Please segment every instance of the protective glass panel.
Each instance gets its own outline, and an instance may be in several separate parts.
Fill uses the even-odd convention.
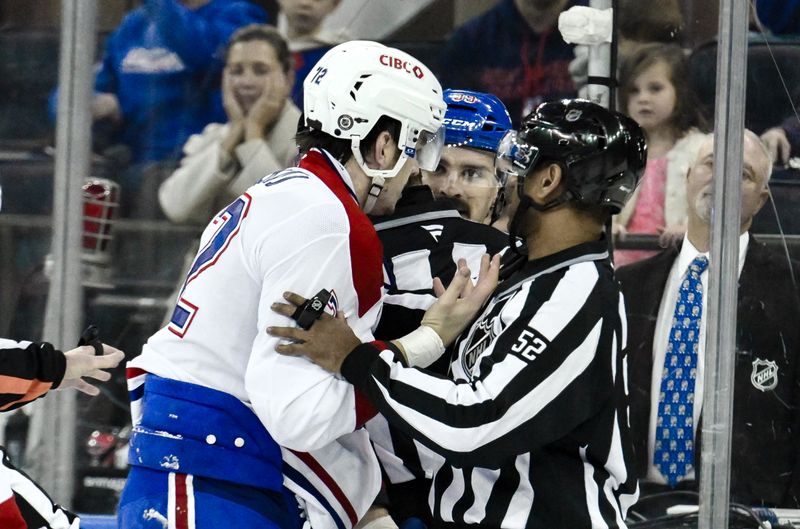
[[[700,132],[713,132],[715,99],[729,97],[729,88],[715,85],[717,61],[717,19],[720,9],[716,2],[680,2],[683,24],[677,39],[684,57],[670,55],[670,44],[628,49],[620,64],[619,109],[635,118],[647,132],[649,153],[646,173],[637,195],[614,221],[616,271],[626,297],[632,430],[638,468],[644,468],[640,483],[642,495],[629,518],[631,527],[688,527],[698,524],[688,505],[697,506],[698,474],[702,464],[719,459],[716,454],[705,454],[702,436],[732,429],[729,527],[759,527],[759,520],[795,526],[799,519],[796,466],[798,381],[797,374],[797,337],[793,320],[798,308],[795,190],[800,179],[794,168],[792,134],[798,123],[796,111],[797,54],[800,49],[794,7],[782,2],[758,2],[750,4],[744,116],[743,175],[725,175],[733,182],[741,182],[742,193],[738,265],[723,274],[736,274],[737,293],[735,351],[719,351],[719,355],[734,355],[734,378],[731,387],[714,388],[712,395],[733,398],[732,421],[711,425],[703,418],[710,406],[707,389],[711,338],[730,324],[721,320],[714,330],[708,326],[709,266],[702,257],[708,255],[710,231],[724,216],[713,208],[714,144]],[[675,119],[672,132],[660,126],[671,114]]]
[[[294,135],[302,104],[301,83],[326,48],[289,43],[291,52],[279,53],[259,37],[226,49],[227,39],[236,28],[227,26],[210,40],[202,32],[225,18],[213,15],[215,1],[146,2],[151,22],[135,28],[130,12],[143,13],[146,7],[132,0],[98,1],[90,172],[80,176],[83,321],[98,325],[101,339],[135,357],[150,336],[171,323],[179,325],[186,309],[175,305],[206,224],[259,178],[295,163]],[[706,455],[701,453],[703,388],[708,268],[697,256],[708,248],[707,232],[720,215],[710,206],[713,163],[704,135],[713,125],[715,98],[728,95],[728,87],[716,87],[717,0],[619,0],[616,108],[637,120],[648,136],[649,160],[639,192],[612,224],[616,274],[626,298],[628,383],[630,402],[630,471],[640,479],[640,501],[627,512],[628,527],[686,527],[695,524],[691,506],[697,505],[697,471]],[[757,527],[754,516],[800,527],[796,437],[800,431],[798,266],[800,122],[796,112],[800,79],[798,11],[793,2],[757,0],[750,23],[745,126],[762,139],[774,164],[770,168],[760,144],[744,140],[742,227],[736,337],[733,420],[729,426],[733,430],[730,527]],[[493,93],[503,101],[516,127],[540,102],[585,94],[593,52],[561,41],[552,15],[572,3],[492,1],[411,2],[345,0],[324,20],[325,43],[348,38],[375,39],[407,51],[431,67],[444,86]],[[58,80],[60,2],[12,0],[0,3],[0,185],[3,191],[0,233],[0,336],[31,340],[42,339],[52,266],[54,146]],[[84,513],[113,514],[126,473],[130,413],[122,366],[95,399],[78,395],[72,497],[55,499]],[[439,174],[423,153],[438,154],[440,137],[417,149],[418,161],[430,169],[422,181],[435,190],[456,184],[483,191],[456,207],[461,213],[506,229],[515,208],[517,176],[531,168],[536,153],[521,150],[512,133],[500,147],[498,171]],[[0,413],[0,439],[14,462],[26,468],[43,453],[41,442],[58,443],[58,436],[28,438],[28,413]],[[277,1],[237,2],[237,25],[278,19]],[[495,31],[478,31],[467,22],[490,11],[509,20]],[[438,241],[444,227],[430,221],[425,236]],[[499,510],[464,506],[457,514]],[[445,147],[439,165],[457,150]],[[509,39],[511,24],[525,29]]]

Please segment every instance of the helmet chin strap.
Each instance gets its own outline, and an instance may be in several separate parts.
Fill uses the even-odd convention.
[[[525,234],[522,233],[524,226],[524,218],[529,207],[540,212],[547,211],[572,200],[573,196],[571,192],[565,191],[558,197],[545,204],[540,204],[534,201],[527,195],[523,193],[524,178],[518,183],[517,190],[519,198],[519,203],[514,215],[509,226],[509,243],[513,251],[521,256],[519,245],[515,244],[518,238],[525,242]]]
[[[374,207],[381,192],[384,186],[385,178],[381,176],[372,177],[371,185],[369,189],[367,198],[363,209],[366,214],[370,213]]]
[[[522,245],[517,243],[518,239],[520,239],[520,233],[524,226],[524,219],[527,212],[528,208],[532,207],[534,203],[532,199],[526,195],[521,195],[517,208],[509,225],[509,245],[514,252],[520,256],[524,256],[521,250]]]

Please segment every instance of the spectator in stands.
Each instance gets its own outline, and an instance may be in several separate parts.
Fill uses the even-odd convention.
[[[151,162],[175,161],[179,155],[179,149],[191,134],[200,132],[207,123],[224,120],[219,90],[219,77],[223,64],[224,45],[237,28],[253,22],[265,22],[266,14],[260,7],[242,0],[144,0],[141,6],[126,15],[120,25],[108,38],[95,82],[95,93],[91,107],[96,134],[101,130],[112,130],[112,143],[125,144],[131,154],[119,156],[120,160],[130,161],[132,167],[114,176],[121,184],[122,216],[151,216],[148,205],[153,202],[151,195],[165,175],[162,171],[153,170]],[[51,100],[51,109],[54,113],[57,98],[55,93]]]
[[[789,160],[800,152],[800,121],[796,115],[792,115],[788,117],[779,125],[768,129],[761,134],[761,139],[765,144],[771,155],[774,163],[780,165],[789,165]],[[791,98],[793,107],[796,108],[800,102],[800,88],[794,90]]]
[[[688,83],[687,65],[684,53],[678,45],[654,43],[640,48],[621,65],[619,95],[620,107],[639,123],[647,135],[648,157],[644,180],[623,210],[615,217],[613,227],[615,234],[623,236],[627,233],[664,234],[668,237],[675,233],[682,234],[685,229],[686,214],[685,185],[686,173],[704,139],[704,135],[697,129],[704,124],[695,96]],[[653,254],[645,251],[616,251],[614,261],[620,266]]]
[[[760,23],[775,35],[796,37],[800,32],[800,1],[796,0],[756,0],[755,5],[755,10]]]
[[[289,98],[294,76],[286,42],[273,26],[253,24],[240,29],[232,36],[228,47],[223,75],[223,99],[228,119],[226,123],[210,123],[201,134],[192,135],[184,147],[184,155],[179,168],[172,173],[159,188],[159,202],[168,219],[177,223],[193,222],[202,224],[261,178],[273,172],[293,165],[297,152],[294,136],[301,113]],[[184,269],[188,269],[198,248],[196,244],[189,249]],[[168,321],[172,313],[171,307],[165,316]],[[169,299],[170,308],[178,292]]]
[[[447,198],[462,216],[472,221],[487,224],[495,219],[502,204],[502,184],[495,172],[495,154],[498,143],[506,131],[512,128],[511,119],[503,103],[495,95],[463,90],[446,90],[444,95],[448,106],[445,123],[447,133],[445,137],[446,144],[436,171],[422,171],[422,183],[429,187],[436,199]]]
[[[619,45],[620,63],[640,46],[655,42],[664,43],[678,43],[682,35],[684,23],[679,0],[620,0],[619,30]]]
[[[116,367],[124,357],[124,352],[97,341],[95,346],[86,345],[64,352],[58,350],[48,343],[21,342],[0,338],[0,411],[12,410],[43,396],[50,390],[58,388],[73,388],[95,397],[100,391],[83,378],[87,377],[107,382],[112,376],[105,370]],[[26,529],[30,527],[44,527],[54,529],[65,529],[79,527],[76,516],[58,505],[25,474],[17,470],[7,456],[4,449],[0,446],[0,526],[4,529]]]
[[[199,134],[193,135],[185,144],[180,165],[159,188],[159,201],[164,212],[172,222],[206,222],[220,209],[236,198],[259,179],[275,171],[293,165],[297,150],[293,139],[301,112],[288,98],[294,79],[289,52],[285,41],[274,27],[254,24],[240,29],[232,35],[228,48],[223,76],[223,99],[227,120],[223,123],[211,123]]]
[[[277,0],[280,7],[277,27],[286,40],[293,57],[295,76],[295,80],[291,95],[294,102],[301,109],[303,105],[303,81],[317,61],[330,49],[336,45],[349,40],[347,33],[343,30],[333,30],[323,27],[324,19],[333,12],[342,0]]]
[[[578,2],[574,0],[501,0],[495,7],[456,30],[447,43],[441,59],[442,83],[446,86],[456,86],[494,94],[505,103],[515,125],[541,102],[575,96],[575,87],[567,67],[574,56],[572,46],[564,42],[557,28],[558,15],[565,9]]]
[[[713,138],[709,134],[687,176],[688,221],[686,234],[680,246],[668,248],[654,257],[616,270],[626,301],[628,320],[628,356],[630,395],[630,421],[635,447],[635,471],[646,494],[671,488],[696,490],[695,471],[700,457],[696,434],[703,404],[704,356],[707,324],[705,305],[709,276],[707,269],[712,210]],[[772,165],[769,155],[755,134],[745,130],[741,222],[738,258],[739,281],[736,350],[719,353],[735,355],[735,379],[733,387],[731,490],[732,500],[748,505],[761,505],[800,508],[800,475],[795,471],[798,460],[800,393],[800,300],[795,279],[800,272],[797,262],[789,262],[783,251],[774,251],[753,238],[748,231],[755,216],[768,199],[767,185]]]
[[[219,74],[223,65],[222,48],[235,29],[249,23],[265,21],[266,15],[261,8],[243,0],[145,0],[142,5],[126,15],[119,27],[109,36],[95,83],[95,95],[92,102],[92,116],[95,121],[107,120],[117,125],[121,142],[130,147],[133,162],[161,161],[177,155],[178,149],[191,134],[199,132],[207,123],[221,120],[223,116],[219,92]]]
[[[680,42],[684,24],[679,0],[620,0],[617,30],[617,64],[621,65],[629,57],[641,47],[655,42],[676,44]],[[576,58],[570,64],[570,70],[581,97],[586,97],[585,86],[587,81],[588,53],[588,45],[576,45],[575,50]]]
[[[788,165],[791,158],[800,151],[800,123],[795,115],[787,119],[779,126],[768,129],[761,135],[761,139],[765,144],[772,157],[774,163],[781,165]]]

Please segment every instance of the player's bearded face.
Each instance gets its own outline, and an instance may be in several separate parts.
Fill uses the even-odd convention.
[[[456,210],[464,217],[477,222],[489,223],[491,208],[499,191],[499,186],[494,169],[494,155],[486,151],[464,147],[448,146],[443,151],[436,171],[423,171],[423,183],[430,187],[436,198],[446,198],[453,202]]]

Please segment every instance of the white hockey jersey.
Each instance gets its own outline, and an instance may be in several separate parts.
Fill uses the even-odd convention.
[[[284,452],[285,485],[305,500],[310,522],[314,528],[352,527],[376,497],[380,486],[380,470],[362,424],[375,413],[346,381],[325,371],[305,359],[278,355],[274,350],[279,340],[266,333],[266,327],[293,325],[293,321],[269,309],[288,290],[309,298],[324,288],[333,291],[332,309],[344,311],[352,328],[361,339],[370,339],[381,308],[382,250],[372,225],[357,204],[351,180],[343,167],[325,152],[315,150],[305,155],[298,166],[266,176],[216,216],[203,232],[200,249],[181,291],[170,324],[153,335],[130,366],[164,377],[209,387],[233,395],[252,409]]]

